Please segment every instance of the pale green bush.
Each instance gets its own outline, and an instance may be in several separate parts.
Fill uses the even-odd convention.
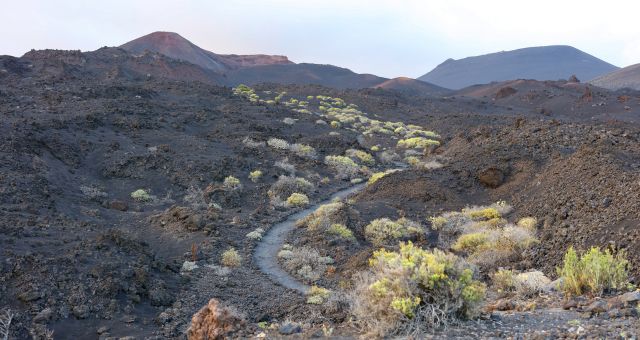
[[[130,194],[130,195],[135,201],[142,202],[148,202],[153,200],[155,198],[143,189],[138,189]]]
[[[309,199],[305,194],[297,193],[292,193],[287,199],[286,201],[289,206],[294,207],[298,207],[305,206],[309,204]]]
[[[403,218],[393,221],[387,218],[380,218],[372,221],[365,227],[364,232],[366,239],[376,246],[390,245],[397,242],[398,239],[420,236],[424,233],[424,229],[419,223]]]
[[[235,248],[231,247],[224,251],[221,257],[221,264],[226,267],[237,267],[241,266],[242,258]]]
[[[232,190],[236,190],[241,188],[241,183],[239,179],[235,177],[231,176],[227,176],[224,180],[223,182],[223,186],[225,189]]]
[[[256,183],[259,181],[263,174],[261,170],[257,170],[250,172],[249,177],[249,178],[252,182]]]
[[[614,256],[610,250],[603,251],[599,248],[593,247],[579,258],[573,247],[570,247],[564,257],[563,266],[557,269],[559,275],[562,279],[562,289],[569,295],[580,295],[587,292],[599,296],[606,292],[625,289],[629,283],[628,274],[629,263],[626,258],[626,252],[620,251]]]
[[[336,155],[325,156],[325,164],[329,166],[336,173],[336,177],[342,179],[348,179],[357,175],[360,169],[358,165],[354,161],[348,157]]]

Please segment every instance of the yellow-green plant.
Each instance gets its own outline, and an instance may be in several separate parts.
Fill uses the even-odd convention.
[[[580,295],[587,292],[598,296],[602,295],[604,291],[620,290],[626,288],[628,283],[628,271],[629,263],[623,250],[614,255],[608,249],[604,251],[597,247],[593,247],[588,251],[579,257],[573,247],[570,247],[565,254],[562,267],[557,268],[558,275],[563,279],[562,288],[567,295]]]
[[[241,265],[242,258],[236,249],[232,247],[231,247],[224,251],[221,257],[221,262],[223,266],[230,267],[237,267]]]
[[[223,184],[224,188],[231,190],[239,189],[241,187],[241,183],[239,179],[233,176],[228,176],[224,179]]]
[[[352,231],[343,224],[335,223],[334,223],[327,229],[327,233],[333,235],[337,236],[343,239],[351,240],[355,240],[355,238]]]
[[[387,172],[378,172],[373,174],[372,174],[368,181],[368,184],[372,184],[376,182],[380,179],[387,175]]]
[[[474,253],[485,248],[489,245],[489,238],[486,232],[478,232],[474,233],[465,234],[461,235],[456,242],[452,247],[455,251],[462,251],[470,253]]]
[[[439,141],[422,137],[413,137],[405,139],[399,140],[396,147],[404,148],[423,149],[427,148],[431,146],[436,146],[441,145]]]
[[[305,206],[309,204],[309,199],[306,194],[296,193],[292,193],[287,199],[287,205],[297,207],[301,206]]]
[[[314,286],[311,287],[307,293],[307,303],[309,304],[313,304],[320,305],[327,301],[329,299],[330,295],[330,291],[327,289],[320,287],[314,285]]]
[[[263,174],[261,170],[257,170],[250,172],[249,177],[249,178],[252,182],[256,183],[259,181]]]
[[[138,189],[131,193],[130,196],[135,200],[141,202],[148,202],[152,200],[153,200],[153,196],[151,196],[148,192],[143,189]]]
[[[399,251],[377,250],[369,260],[370,272],[359,279],[352,295],[352,312],[358,321],[365,326],[375,327],[379,336],[391,333],[403,323],[408,322],[417,317],[419,313],[432,313],[436,310],[442,318],[466,318],[475,316],[485,295],[486,287],[482,282],[473,279],[474,273],[473,268],[460,257],[434,249],[433,251],[425,250],[409,242],[399,244]],[[422,315],[421,322],[433,322],[429,326],[437,326],[437,322],[446,322],[446,320],[438,320]]]
[[[401,218],[395,221],[387,218],[379,218],[371,221],[365,228],[364,233],[366,239],[376,246],[381,246],[396,242],[398,239],[408,237],[413,237],[421,235],[424,231],[423,227],[418,223],[405,218]]]

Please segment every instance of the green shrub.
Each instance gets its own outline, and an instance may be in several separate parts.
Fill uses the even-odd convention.
[[[320,305],[327,301],[329,299],[330,295],[330,291],[327,289],[313,285],[307,293],[307,303],[309,304],[313,304]]]
[[[355,240],[355,238],[352,231],[349,229],[343,224],[335,223],[336,224],[332,224],[327,230],[327,233],[333,235],[337,236],[343,239],[351,240]]]
[[[500,213],[495,208],[487,207],[489,208],[485,208],[476,210],[471,210],[467,212],[467,213],[469,217],[475,220],[488,220],[501,217]]]
[[[349,157],[355,158],[364,164],[371,165],[375,164],[375,160],[372,155],[364,151],[355,149],[348,149],[345,154]]]
[[[295,276],[306,282],[314,282],[320,279],[327,269],[329,265],[333,263],[333,259],[327,256],[321,256],[317,250],[313,248],[305,247],[293,248],[287,249],[283,248],[278,255],[283,264],[283,267],[289,272]]]
[[[468,253],[474,253],[485,248],[489,245],[489,238],[487,234],[482,232],[473,233],[461,235],[453,246],[452,248],[457,251],[464,251]]]
[[[521,218],[517,223],[518,226],[528,229],[533,230],[536,228],[537,224],[538,223],[536,218],[534,217],[523,217],[525,218]]]
[[[135,201],[142,202],[148,202],[153,200],[153,196],[151,196],[148,192],[143,189],[138,189],[130,194],[130,195]]]
[[[336,177],[343,179],[347,179],[357,175],[360,169],[359,167],[351,158],[343,156],[335,155],[330,155],[325,157],[325,164],[331,168],[336,173]]]
[[[425,149],[431,146],[436,146],[441,145],[439,141],[421,137],[414,137],[405,139],[398,141],[397,146],[401,148],[420,149]]]
[[[376,246],[388,245],[397,242],[398,239],[418,236],[425,232],[421,225],[416,222],[403,218],[393,221],[387,218],[380,218],[372,221],[365,227],[364,232],[366,239]]]
[[[368,184],[372,184],[376,182],[383,177],[387,175],[387,172],[378,172],[373,174],[372,174],[368,181]]]
[[[256,183],[259,181],[263,174],[261,170],[257,170],[250,172],[249,177],[249,178],[252,182]]]
[[[306,227],[310,230],[328,230],[334,223],[335,218],[337,213],[344,207],[344,204],[340,202],[333,202],[326,204],[322,205],[319,207],[312,213],[301,219],[296,222],[296,226],[301,227]]]
[[[608,249],[604,251],[597,247],[593,247],[579,258],[573,247],[570,247],[565,254],[562,267],[557,268],[558,274],[563,280],[562,288],[567,295],[580,295],[586,292],[599,296],[605,292],[619,290],[626,288],[628,283],[628,271],[629,263],[626,258],[626,253],[623,251],[618,252],[615,256]]]
[[[221,257],[221,262],[223,266],[230,267],[239,267],[241,264],[242,259],[239,253],[232,246],[225,251],[223,253]]]
[[[305,194],[297,193],[292,193],[287,199],[286,201],[289,206],[297,207],[309,205],[309,199]]]
[[[231,176],[228,176],[224,179],[223,183],[223,187],[230,190],[235,190],[240,188],[241,187],[241,183],[239,179],[235,177]]]
[[[267,145],[275,149],[282,150],[288,150],[290,146],[289,147],[289,143],[285,140],[277,138],[269,138],[267,141]]]
[[[395,252],[382,249],[375,252],[369,262],[371,271],[358,279],[351,297],[351,309],[358,323],[372,331],[373,335],[382,336],[393,333],[401,329],[403,324],[412,323],[418,327],[434,327],[453,318],[470,318],[476,315],[485,295],[485,284],[473,279],[473,268],[458,256],[435,249],[431,251],[425,250],[409,242],[400,244],[399,251]]]

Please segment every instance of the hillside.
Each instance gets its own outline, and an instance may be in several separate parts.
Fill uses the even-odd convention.
[[[589,83],[604,88],[615,90],[626,88],[637,90],[640,90],[640,64],[635,64],[592,79]]]
[[[435,94],[444,94],[451,91],[442,87],[419,80],[406,77],[398,77],[396,78],[390,79],[383,82],[372,87],[379,88],[390,90],[395,90],[403,92],[409,94],[422,94],[426,93]]]
[[[484,84],[497,81],[520,79],[551,80],[566,79],[572,75],[576,75],[580,79],[592,79],[598,76],[614,71],[617,67],[570,46],[543,46],[541,47],[532,47],[464,58],[459,60],[449,59],[418,79],[424,81],[447,88],[458,89],[477,84]]]
[[[126,43],[119,47],[134,53],[142,53],[145,51],[150,51],[160,53],[175,59],[187,61],[213,71],[222,73],[229,70],[246,67],[275,64],[292,64],[286,56],[256,55],[221,55],[203,49],[176,33],[170,32],[154,32]]]

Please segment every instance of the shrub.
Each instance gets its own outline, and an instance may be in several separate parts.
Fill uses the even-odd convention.
[[[287,172],[292,175],[295,174],[296,170],[295,165],[289,163],[288,159],[283,159],[285,160],[280,160],[275,162],[274,165],[275,166]]]
[[[470,210],[466,211],[462,211],[467,213],[469,217],[475,220],[488,220],[501,217],[500,213],[495,208],[487,207],[489,208],[475,209]]]
[[[400,243],[399,251],[394,252],[383,249],[375,252],[369,262],[371,271],[358,279],[351,297],[351,309],[358,323],[380,336],[388,334],[401,334],[403,329],[427,328],[440,325],[453,318],[467,318],[475,316],[485,294],[485,284],[473,279],[473,268],[458,256],[435,249],[431,251],[425,250],[410,243]]]
[[[345,154],[349,157],[358,159],[361,162],[368,165],[372,165],[375,164],[375,160],[372,155],[364,151],[355,149],[348,149]]]
[[[202,189],[194,187],[195,186],[190,186],[187,191],[184,197],[184,201],[196,211],[200,210],[204,210],[208,208],[208,205],[205,198],[205,195]]]
[[[355,238],[352,231],[345,226],[344,224],[334,223],[327,230],[328,234],[337,236],[340,238],[350,240],[354,242]]]
[[[257,183],[262,176],[263,174],[261,170],[257,170],[250,172],[249,177],[249,178],[252,182]]]
[[[106,198],[108,195],[98,187],[81,185],[80,190],[85,197],[92,200],[98,200]]]
[[[347,179],[352,177],[356,175],[359,171],[359,167],[353,160],[348,157],[336,155],[325,156],[325,164],[329,166],[332,170],[336,172],[336,177],[343,179]]]
[[[523,217],[525,218],[521,218],[517,223],[518,226],[524,228],[528,229],[533,230],[536,228],[537,224],[537,219],[534,217]]]
[[[299,220],[295,223],[299,227],[306,227],[310,230],[327,230],[332,225],[338,211],[344,207],[344,204],[340,202],[334,202],[332,203],[324,204],[317,208],[314,212]]]
[[[221,257],[221,264],[226,267],[238,267],[241,265],[242,259],[240,255],[235,248],[231,247],[224,251]]]
[[[337,121],[331,121],[330,124],[331,127],[334,128],[339,128],[341,127],[341,123]]]
[[[297,193],[292,193],[287,199],[286,203],[290,206],[296,207],[305,206],[309,204],[309,199],[305,194]]]
[[[148,192],[143,189],[138,189],[130,194],[131,198],[132,198],[136,201],[141,202],[148,202],[153,200],[153,196],[151,196]]]
[[[321,256],[317,250],[309,247],[302,247],[298,248],[292,248],[284,253],[279,253],[280,258],[283,262],[283,265],[285,269],[299,278],[306,282],[314,282],[321,278],[326,271],[328,265],[333,263],[333,259],[325,256]]]
[[[373,174],[372,174],[368,181],[368,184],[372,184],[376,182],[380,179],[387,175],[387,172],[378,172]]]
[[[287,117],[283,119],[283,123],[288,125],[292,125],[296,123],[297,120],[289,117]]]
[[[308,193],[315,187],[312,183],[305,179],[300,177],[288,176],[283,176],[279,177],[277,181],[273,184],[271,186],[268,192],[269,196],[274,197],[288,197],[294,193]]]
[[[387,218],[380,218],[372,221],[365,227],[364,232],[366,239],[376,246],[388,245],[397,241],[398,239],[403,238],[414,237],[420,235],[424,232],[424,229],[416,222],[403,218],[393,221]]]
[[[264,233],[264,229],[260,228],[258,228],[253,231],[247,234],[246,235],[247,238],[255,240],[259,240],[262,239]]]
[[[327,301],[329,299],[330,295],[330,291],[324,288],[313,285],[307,293],[307,303],[309,304],[313,304],[320,305]]]
[[[288,150],[289,148],[289,143],[286,141],[282,139],[276,138],[269,138],[267,141],[267,145],[275,149],[284,150]]]
[[[628,269],[629,263],[626,258],[626,252],[620,251],[614,256],[609,249],[603,251],[598,247],[593,247],[579,258],[573,247],[570,247],[565,254],[563,262],[563,266],[557,269],[559,275],[563,280],[562,289],[569,295],[580,295],[586,292],[599,296],[608,291],[619,290],[626,288],[628,281]]]
[[[515,294],[524,297],[529,297],[544,291],[547,286],[551,283],[551,280],[545,276],[541,271],[535,271],[527,272],[518,274],[511,270],[500,269],[492,275],[492,283],[497,292],[502,295]]]
[[[374,145],[376,146],[372,146],[370,149],[372,150],[370,151],[377,152],[380,150],[380,146],[378,145]]]
[[[457,251],[464,251],[468,253],[474,253],[485,248],[489,245],[489,238],[487,234],[483,232],[474,233],[466,234],[460,236],[452,248]]]
[[[315,159],[317,156],[316,150],[312,147],[308,145],[295,143],[297,144],[292,144],[290,147],[290,151],[291,151],[300,157],[305,158]]]
[[[398,141],[397,147],[403,148],[420,149],[425,149],[431,146],[436,146],[441,145],[439,141],[421,137],[414,137],[405,139]]]
[[[235,177],[231,176],[227,176],[224,180],[223,182],[223,186],[225,189],[232,190],[240,189],[241,187],[241,183],[239,179]]]

